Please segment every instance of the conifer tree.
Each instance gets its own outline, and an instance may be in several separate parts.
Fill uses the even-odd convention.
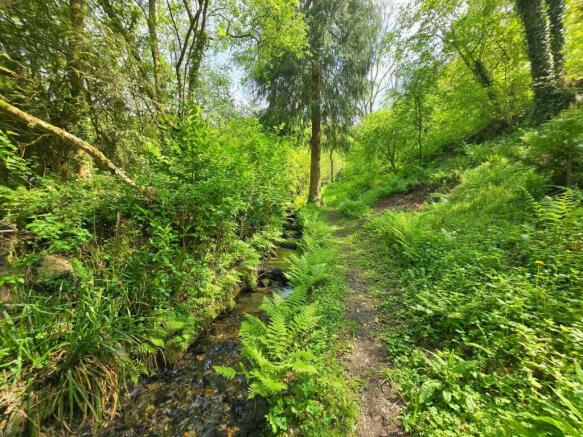
[[[274,126],[285,122],[288,129],[309,125],[311,129],[310,137],[311,153],[309,203],[321,204],[320,179],[321,140],[322,133],[343,131],[342,127],[350,125],[358,115],[358,103],[366,89],[366,76],[371,62],[370,40],[373,30],[373,24],[370,18],[374,12],[372,1],[340,0],[303,0],[300,7],[308,26],[308,39],[309,47],[305,56],[287,55],[254,73],[259,96],[266,99],[268,104],[265,120]]]

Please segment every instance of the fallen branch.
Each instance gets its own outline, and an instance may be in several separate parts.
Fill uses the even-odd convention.
[[[68,143],[69,143],[82,150],[94,159],[98,163],[115,175],[119,177],[126,183],[141,190],[145,189],[135,183],[122,169],[118,167],[100,151],[88,143],[66,131],[49,123],[39,119],[15,107],[4,100],[0,99],[0,111],[27,124],[31,128],[35,128],[56,136]]]
[[[1,66],[0,67],[0,74],[5,75],[12,77],[17,77],[17,74],[13,71]]]

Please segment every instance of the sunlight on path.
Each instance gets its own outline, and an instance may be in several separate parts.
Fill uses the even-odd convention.
[[[358,246],[354,244],[353,237],[359,226],[350,222],[345,225],[339,223],[334,210],[329,213],[329,219],[335,230],[334,235],[341,252],[341,260],[347,267],[347,284],[350,291],[347,299],[345,316],[352,326],[352,336],[345,339],[351,346],[351,351],[343,358],[351,379],[357,380],[362,388],[359,399],[361,414],[357,424],[356,434],[361,437],[382,437],[407,435],[402,429],[398,419],[402,407],[398,398],[391,388],[390,384],[380,373],[390,364],[385,361],[385,347],[376,336],[379,322],[378,311],[373,304],[373,298],[368,292],[369,288],[365,272],[354,262],[358,257]]]

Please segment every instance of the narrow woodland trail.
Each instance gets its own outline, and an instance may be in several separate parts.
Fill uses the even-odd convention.
[[[375,298],[370,292],[373,279],[359,263],[360,256],[359,247],[355,240],[361,223],[355,222],[341,223],[336,216],[336,211],[331,211],[328,219],[335,229],[334,235],[341,252],[341,260],[347,267],[346,279],[349,293],[346,299],[346,311],[345,316],[351,326],[351,331],[346,340],[352,347],[345,357],[344,362],[350,377],[357,382],[361,389],[359,397],[360,416],[356,430],[358,437],[385,437],[406,435],[399,422],[398,417],[402,407],[399,399],[381,371],[391,365],[386,361],[385,347],[378,337],[379,321],[379,311],[375,305]]]

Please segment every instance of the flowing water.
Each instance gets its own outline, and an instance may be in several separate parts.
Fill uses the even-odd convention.
[[[118,418],[99,435],[103,437],[125,436],[194,437],[234,436],[263,436],[268,434],[264,417],[267,410],[266,402],[259,398],[249,400],[247,396],[247,386],[242,376],[238,376],[233,380],[228,380],[216,374],[213,365],[236,366],[241,359],[239,328],[246,313],[259,313],[259,307],[263,298],[276,290],[285,294],[291,290],[285,284],[283,272],[286,257],[295,252],[288,243],[287,248],[280,248],[276,257],[262,265],[257,288],[250,292],[243,292],[237,297],[235,309],[219,316],[204,335],[195,343],[178,363],[154,377],[142,381],[129,394],[123,404]]]

